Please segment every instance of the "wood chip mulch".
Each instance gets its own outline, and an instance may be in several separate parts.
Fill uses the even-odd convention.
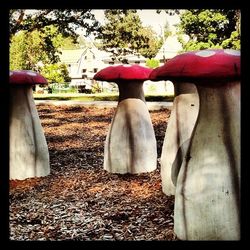
[[[165,195],[162,191],[161,184],[159,159],[169,116],[171,111],[167,109],[150,112],[157,140],[158,158],[158,166],[156,170],[150,173],[136,174],[112,174],[102,169],[103,159],[104,143],[110,123],[116,108],[101,108],[77,106],[56,106],[55,105],[37,105],[37,107],[49,148],[51,167],[51,174],[45,177],[22,180],[11,180],[9,188],[9,214],[10,240],[52,240],[60,241],[64,240],[85,241],[103,240],[110,241],[129,241],[152,240],[174,241],[178,240],[173,230],[173,219],[174,197]]]

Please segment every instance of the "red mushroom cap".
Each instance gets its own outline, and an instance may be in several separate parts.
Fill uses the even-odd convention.
[[[46,79],[40,74],[34,71],[28,70],[14,70],[9,72],[9,83],[13,85],[29,85],[42,84],[46,84],[48,83]]]
[[[168,61],[163,65],[153,70],[149,78],[154,81],[161,80],[184,80],[209,79],[240,79],[240,72],[241,68],[240,63],[240,51],[236,50],[226,49],[208,49],[204,50],[188,52],[178,55]]]
[[[161,77],[159,76],[159,72],[161,71],[163,66],[165,66],[165,63],[164,65],[153,69],[149,76],[149,80],[153,81],[157,81],[167,79],[165,76]]]
[[[128,65],[124,64],[126,65],[109,66],[101,70],[94,75],[94,79],[97,80],[103,81],[114,82],[121,80],[139,80],[144,81],[149,79],[149,76],[152,71],[152,69],[135,64],[133,65]]]

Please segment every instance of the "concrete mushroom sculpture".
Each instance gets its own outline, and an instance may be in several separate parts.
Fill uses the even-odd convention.
[[[146,105],[143,89],[143,82],[147,80],[152,69],[137,65],[125,65],[110,66],[103,69],[96,73],[94,77],[95,80],[114,82],[118,84],[119,92],[119,99],[116,111],[111,124],[106,138],[104,150],[104,169],[109,172],[122,174],[129,173],[136,173],[149,172],[155,170],[157,166],[157,153],[156,140],[153,127],[148,109]]]
[[[177,77],[172,80],[174,87],[175,96],[171,113],[168,123],[162,148],[160,163],[161,165],[161,171],[162,191],[167,195],[175,195],[175,189],[178,173],[190,142],[191,135],[197,118],[199,107],[199,100],[196,86],[191,82]],[[163,65],[153,70],[149,77],[151,81],[168,80],[171,76],[172,72],[179,71],[179,62],[175,63],[175,58],[168,61]]]
[[[10,106],[9,129],[9,178],[21,180],[28,178],[45,176],[50,173],[49,154],[48,147],[40,120],[33,97],[32,87],[36,84],[47,84],[47,80],[40,74],[29,70],[16,70],[14,71],[10,71],[9,79],[10,89]]]
[[[172,63],[179,63],[179,71],[168,72],[171,80],[181,79],[195,83],[198,91],[200,104],[198,117],[191,138],[188,150],[179,172],[176,186],[174,216],[174,230],[178,237],[183,240],[240,240],[240,51],[225,49],[211,49],[198,51],[189,52],[176,56]]]

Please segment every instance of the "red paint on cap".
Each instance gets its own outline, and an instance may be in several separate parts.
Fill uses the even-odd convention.
[[[226,49],[208,49],[204,50],[188,52],[178,55],[168,61],[163,65],[153,70],[149,78],[154,81],[163,80],[186,80],[207,79],[205,80],[214,79],[239,79],[241,74],[240,51],[236,50]]]
[[[46,78],[45,78],[40,74],[34,71],[28,70],[14,70],[9,72],[9,83],[13,85],[29,85],[42,84],[46,84],[48,83]]]
[[[140,80],[142,81],[149,80],[149,76],[152,71],[152,69],[135,64],[133,65],[125,65],[109,66],[97,72],[94,76],[95,81],[96,80],[105,81],[111,82],[110,81],[114,82],[123,80]]]

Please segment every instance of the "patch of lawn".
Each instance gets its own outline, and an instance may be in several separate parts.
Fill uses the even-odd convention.
[[[84,101],[118,101],[118,94],[102,94],[104,93],[96,94],[81,94],[63,93],[59,93],[57,94],[34,94],[34,99],[37,100],[65,100]],[[172,95],[145,95],[146,101],[173,101],[174,96]]]

